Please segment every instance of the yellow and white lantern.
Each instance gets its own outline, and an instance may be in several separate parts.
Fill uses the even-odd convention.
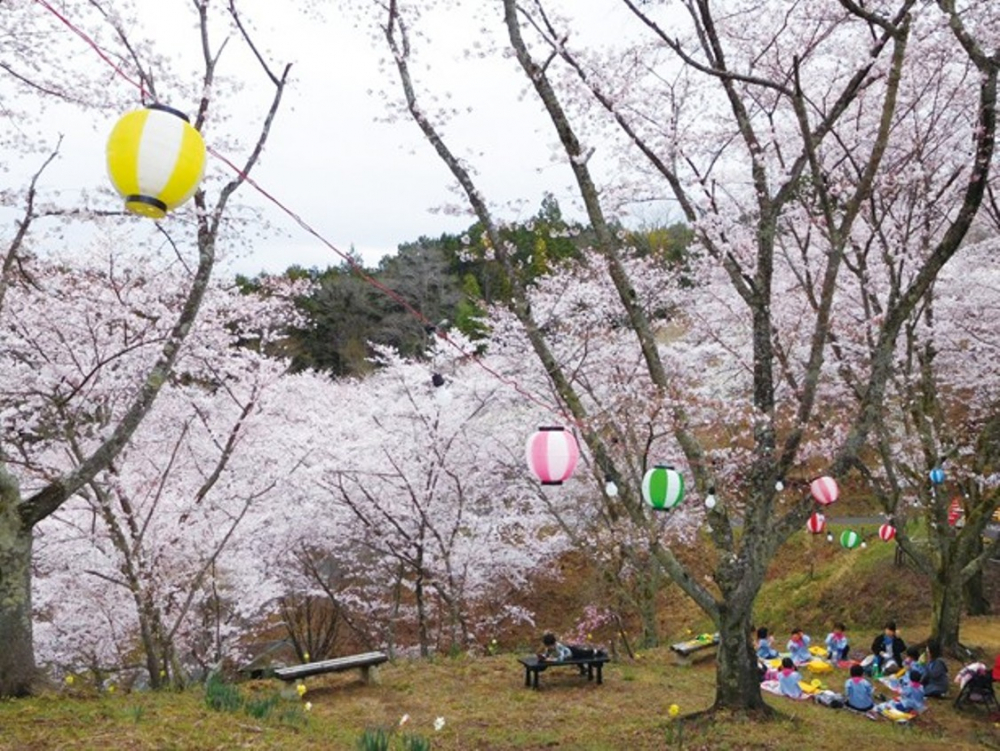
[[[126,113],[115,125],[109,137],[106,150],[108,172],[115,189],[124,197],[126,209],[136,214],[160,220],[169,212],[189,199],[196,191],[203,174],[206,160],[206,148],[200,133],[191,125],[183,113],[163,105],[155,104],[147,108]]]

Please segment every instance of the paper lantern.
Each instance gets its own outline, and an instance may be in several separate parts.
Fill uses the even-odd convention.
[[[825,517],[822,513],[816,512],[810,516],[807,522],[807,530],[812,534],[822,534],[826,529],[826,521]]]
[[[886,524],[882,524],[879,528],[878,532],[879,536],[882,541],[888,542],[894,539],[896,535],[896,529],[892,525]]]
[[[947,517],[949,526],[956,526],[958,522],[961,518],[964,512],[961,501],[957,496],[951,502],[948,509],[948,515]]]
[[[851,530],[845,530],[840,537],[840,542],[841,546],[847,549],[852,549],[858,546],[861,541],[859,535],[855,532]]]
[[[530,468],[543,485],[560,485],[573,473],[579,457],[579,449],[575,437],[568,431],[561,427],[542,427],[529,438],[526,447],[526,458]]]
[[[155,104],[147,108],[126,113],[115,125],[108,139],[106,150],[108,174],[114,187],[124,197],[126,208],[133,213],[158,220],[191,197],[197,189],[205,168],[206,149],[200,133],[191,125],[184,114],[163,105]]]
[[[942,484],[945,479],[945,473],[943,469],[939,467],[936,467],[931,470],[929,474],[929,478],[932,483],[936,485]]]
[[[835,480],[828,476],[823,476],[812,481],[810,485],[810,490],[813,497],[816,501],[822,505],[827,505],[831,504],[837,500],[839,496],[839,489]]]
[[[647,503],[655,510],[671,510],[682,502],[684,495],[684,480],[681,474],[668,465],[657,465],[645,474],[642,485],[642,494]]]

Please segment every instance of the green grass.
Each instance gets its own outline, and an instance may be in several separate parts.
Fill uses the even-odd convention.
[[[676,740],[683,724],[683,744],[688,749],[799,749],[867,751],[893,749],[1000,749],[1000,727],[977,708],[958,714],[948,702],[933,702],[930,711],[909,727],[871,721],[847,712],[770,697],[766,700],[782,714],[776,722],[753,722],[736,715],[691,715],[712,706],[716,664],[709,653],[690,665],[677,665],[668,647],[640,651],[635,660],[619,659],[604,668],[604,686],[593,685],[567,669],[543,672],[540,692],[527,689],[515,653],[399,661],[382,666],[378,685],[363,685],[355,672],[312,678],[302,699],[290,690],[275,698],[283,685],[274,679],[240,683],[237,703],[222,686],[178,692],[99,693],[78,681],[29,699],[0,702],[0,750],[91,749],[356,749],[364,730],[381,728],[390,733],[393,749],[404,748],[405,736],[426,738],[434,751],[569,749],[576,751],[642,751],[667,748],[668,732]],[[892,566],[892,546],[870,541],[868,549],[847,552],[824,541],[798,539],[783,551],[759,600],[757,615],[782,639],[790,625],[799,624],[821,640],[831,619],[844,617],[857,647],[866,647],[886,612],[893,611],[908,642],[926,638],[926,584],[913,570]],[[1000,616],[965,619],[962,628],[962,642],[982,648],[989,655],[1000,653]],[[845,672],[837,671],[823,680],[833,688],[842,688]],[[682,714],[672,725],[666,708],[678,704]],[[994,567],[990,585],[996,594],[1000,572]],[[689,626],[697,633],[706,627],[692,619]],[[439,732],[433,728],[438,716],[446,722]],[[960,667],[950,662],[952,675]]]
[[[753,723],[739,717],[683,718],[712,704],[715,664],[710,658],[689,666],[676,666],[667,648],[643,652],[635,662],[614,663],[606,667],[604,686],[592,685],[571,671],[543,672],[540,692],[524,688],[521,668],[511,655],[440,660],[430,664],[407,660],[382,667],[380,685],[365,686],[352,674],[312,679],[304,699],[284,699],[267,718],[254,718],[242,712],[219,712],[207,707],[202,690],[122,695],[53,694],[0,704],[1,749],[281,749],[296,748],[355,749],[365,729],[382,728],[391,731],[395,748],[402,745],[403,734],[424,736],[435,750],[564,748],[583,751],[665,749],[669,720],[665,709],[675,702],[681,707],[685,748],[841,749],[849,743],[853,751],[906,746],[910,749],[967,749],[1000,748],[1000,729],[980,711],[955,712],[949,703],[937,703],[912,727],[901,728],[887,722],[873,722],[846,712],[769,697],[769,702],[785,716],[774,723]],[[994,651],[1000,648],[1000,619],[979,619],[969,628],[972,636],[992,639]],[[300,724],[280,721],[283,707],[299,709],[307,699],[313,706]],[[274,681],[243,684],[247,695],[272,696]],[[843,672],[824,680],[834,686],[843,681]],[[433,729],[437,716],[446,719],[440,732]],[[404,727],[397,730],[402,715],[411,717]],[[415,684],[420,690],[399,689]]]

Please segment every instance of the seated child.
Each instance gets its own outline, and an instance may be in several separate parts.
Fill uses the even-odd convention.
[[[864,670],[860,664],[853,664],[850,669],[850,676],[845,683],[844,693],[846,706],[851,709],[867,712],[873,708],[873,686],[864,676]]]
[[[949,683],[947,665],[941,656],[941,650],[940,643],[932,640],[927,647],[928,660],[921,681],[924,687],[924,696],[929,697],[943,697],[947,692]]]
[[[915,647],[909,647],[904,654],[903,661],[903,676],[909,675],[913,671],[917,671],[920,675],[922,680],[928,666],[921,660],[920,651]]]
[[[910,675],[901,681],[900,696],[895,700],[878,704],[867,714],[871,716],[876,716],[886,709],[893,709],[900,712],[911,713],[920,713],[926,709],[926,702],[924,697],[923,688],[920,682],[920,675],[918,671],[911,671]]]
[[[762,627],[757,629],[757,648],[756,653],[759,658],[766,660],[777,658],[780,655],[773,645],[773,637],[769,635],[767,627]]]
[[[807,664],[812,660],[812,656],[809,650],[810,638],[808,635],[804,634],[801,628],[796,627],[792,630],[790,639],[787,646],[791,659],[795,665],[802,665]]]
[[[802,675],[795,669],[795,665],[790,657],[785,657],[782,661],[782,665],[778,676],[779,688],[782,695],[797,699],[802,697],[803,693],[802,689],[798,682],[802,680]]]
[[[835,662],[848,659],[849,647],[849,643],[845,632],[846,628],[842,622],[836,622],[833,627],[833,631],[827,636],[825,642],[827,649],[827,655],[828,659]]]

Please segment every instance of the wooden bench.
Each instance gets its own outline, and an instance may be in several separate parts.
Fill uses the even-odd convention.
[[[525,669],[525,687],[539,689],[539,673],[549,668],[567,666],[574,667],[587,675],[588,681],[594,681],[596,675],[596,684],[602,684],[602,669],[604,664],[610,661],[610,657],[602,651],[592,656],[580,658],[574,658],[563,660],[541,659],[536,654],[518,659]]]
[[[353,669],[360,669],[362,674],[362,681],[366,684],[371,683],[375,677],[374,670],[378,665],[388,661],[388,657],[385,653],[376,651],[294,666],[276,669],[273,674],[282,680],[289,682],[310,676],[332,672],[338,672]]]
[[[719,644],[719,633],[713,634],[702,634],[693,639],[671,645],[671,649],[675,654],[677,661],[682,664],[687,664],[695,653],[705,649],[714,648]]]

